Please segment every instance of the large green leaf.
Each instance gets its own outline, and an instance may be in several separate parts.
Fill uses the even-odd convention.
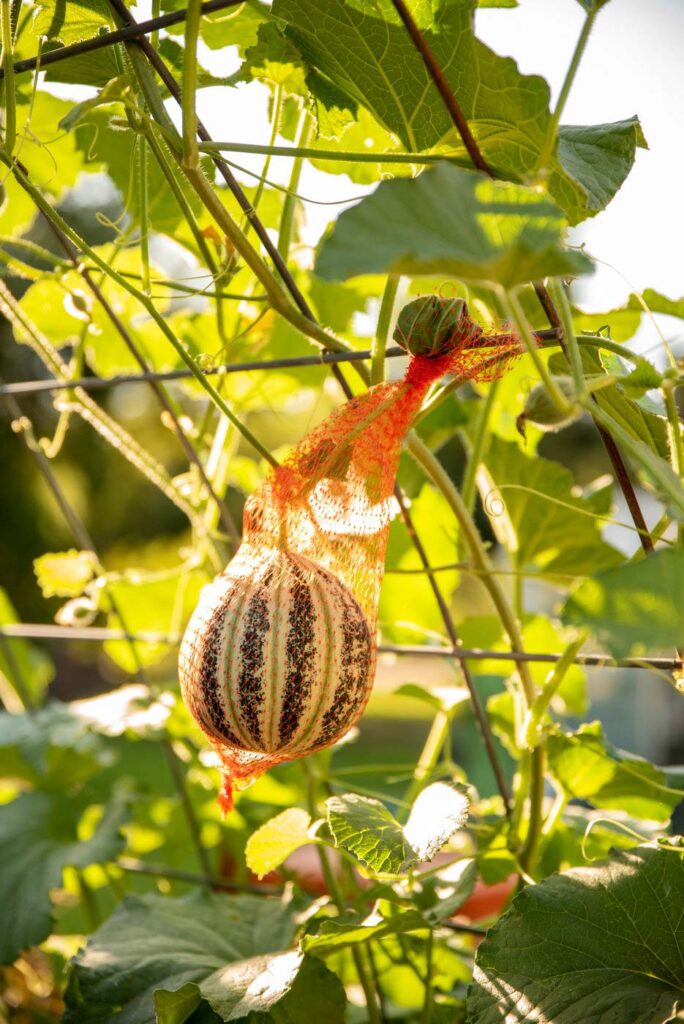
[[[337,280],[365,273],[446,274],[468,280],[494,282],[510,287],[545,276],[582,273],[591,269],[591,262],[579,252],[564,251],[560,245],[564,221],[560,209],[533,189],[494,182],[480,173],[465,170],[444,162],[436,165],[416,178],[382,182],[374,192],[339,217],[331,233],[322,243],[315,270],[322,278]]]
[[[66,996],[65,1024],[87,1024],[94,1021],[122,1024],[152,1024],[158,1020],[182,1024],[190,1015],[202,997],[223,1020],[242,1020],[252,1011],[266,1014],[277,1003],[279,1021],[301,1020],[309,997],[311,1018],[342,1024],[345,994],[339,981],[324,966],[295,951],[287,951],[295,933],[295,913],[286,902],[252,896],[227,897],[204,893],[183,900],[149,896],[142,899],[128,898],[91,939],[75,961]],[[258,1018],[265,1023],[276,1019],[270,1015]]]
[[[600,533],[601,521],[588,503],[573,493],[574,481],[569,471],[557,463],[538,456],[529,459],[515,444],[492,437],[486,462],[477,475],[483,502],[498,540],[513,556],[519,569],[535,566],[546,574],[557,574],[581,576],[621,561],[621,555],[603,540]]]
[[[44,0],[38,4],[38,10],[33,21],[33,31],[36,36],[45,36],[49,39],[58,39],[67,46],[98,35],[101,29],[113,27],[112,8],[105,0]]]
[[[91,777],[112,761],[112,755],[104,739],[91,729],[87,722],[74,713],[68,705],[54,702],[32,712],[24,714],[0,713],[0,776],[18,778],[44,790],[62,792],[68,791]]]
[[[478,948],[473,984],[468,995],[469,1024],[515,1024],[537,1020],[555,1024],[660,1024],[680,1018],[677,1011],[684,1008],[684,964],[681,951],[684,940],[684,852],[645,846],[618,853],[605,864],[573,869],[525,889]]]
[[[415,800],[406,824],[402,826],[379,800],[352,794],[330,798],[326,804],[328,825],[336,846],[349,851],[375,873],[385,875],[398,875],[419,862],[430,860],[467,821],[469,800],[457,786],[438,782],[426,787]]]
[[[286,36],[298,48],[305,62],[327,76],[337,87],[365,107],[411,151],[431,148],[454,133],[451,118],[415,47],[388,0],[369,5],[358,0],[330,0],[323,7],[314,0],[275,0],[272,13],[286,23]],[[539,76],[521,76],[513,59],[498,56],[476,39],[471,26],[475,0],[434,0],[413,5],[413,14],[446,75],[490,165],[503,175],[520,178],[534,167],[549,120],[547,83]]]
[[[563,609],[562,617],[565,622],[590,628],[600,643],[616,657],[649,653],[684,646],[684,552],[674,549],[665,549],[649,554],[642,560],[599,573],[596,578],[587,580],[576,590]]]
[[[586,723],[573,733],[555,729],[548,737],[549,771],[569,797],[588,801],[596,808],[621,810],[635,818],[664,822],[669,820],[674,809],[684,796],[684,791],[668,785],[665,773],[645,760],[617,750],[605,740],[600,722]]]
[[[0,905],[3,909],[3,924],[0,930],[0,963],[11,963],[23,949],[42,941],[50,934],[52,923],[49,890],[61,885],[63,868],[67,866],[83,868],[90,864],[111,860],[123,849],[124,841],[119,830],[129,814],[124,800],[115,799],[110,803],[93,835],[85,841],[78,841],[77,826],[84,807],[82,803],[52,794],[35,792],[22,795],[0,808]]]
[[[571,224],[575,224],[605,208],[619,189],[633,166],[637,146],[647,148],[638,119],[634,117],[620,122],[588,126],[563,126],[559,127],[557,155],[549,179],[549,192],[564,211]]]

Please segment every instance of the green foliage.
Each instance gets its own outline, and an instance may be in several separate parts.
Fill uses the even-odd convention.
[[[645,711],[676,722],[682,686],[675,653],[684,647],[680,340],[667,367],[646,337],[654,325],[643,312],[683,318],[684,302],[652,288],[601,314],[578,309],[572,280],[593,265],[567,229],[607,208],[646,144],[637,116],[599,125],[556,125],[547,82],[486,47],[475,35],[477,7],[516,7],[516,0],[406,0],[493,176],[479,173],[392,0],[251,0],[200,16],[197,74],[187,64],[184,21],[148,37],[181,88],[185,117],[136,44],[110,46],[53,63],[41,75],[10,74],[7,64],[111,31],[119,22],[105,0],[5,4],[0,201],[0,382],[163,374],[159,380],[0,397],[0,415],[13,425],[0,446],[0,563],[0,955],[10,967],[0,980],[0,1016],[53,1024],[64,1000],[66,1024],[378,1023],[488,1024],[496,1019],[663,1024],[682,1012],[684,982],[675,954],[682,897],[681,850],[672,836],[684,791],[680,769],[654,766],[638,753],[669,759]],[[400,380],[407,360],[385,358],[402,306],[466,306],[487,337],[549,326],[533,284],[543,278],[564,320],[564,338],[545,335],[496,381],[447,378],[431,387],[401,463],[399,480],[410,517],[393,516],[380,595],[378,681],[359,730],[303,763],[277,766],[241,791],[224,819],[215,800],[221,777],[215,756],[177,691],[177,643],[203,588],[234,555],[245,501],[269,470],[248,436],[279,460],[345,398],[319,354],[325,347],[372,350],[372,380]],[[266,111],[272,125],[257,153],[226,150],[218,173],[206,149],[196,170],[185,166],[180,126],[195,101],[186,84],[193,80],[225,106],[225,140],[247,109]],[[637,671],[648,691],[634,753],[624,752],[629,679],[575,663],[581,652],[664,661],[658,671]],[[627,525],[624,472],[629,475],[653,533],[654,552],[617,550]],[[516,430],[518,415],[541,394],[557,434]],[[336,367],[355,396],[365,393],[370,362]],[[591,414],[614,439],[625,470],[606,460]],[[351,205],[339,175],[371,189]],[[264,239],[275,241],[292,278],[280,276]],[[603,0],[579,0],[591,27]],[[560,407],[549,394],[547,373],[563,381]],[[475,692],[494,737],[483,744]],[[595,691],[609,705],[600,722],[588,698]],[[244,361],[261,369],[201,376]],[[187,10],[186,0],[161,0],[161,12]],[[452,655],[458,643],[476,650],[463,662]],[[289,366],[291,357],[313,356],[316,365]],[[328,217],[308,217],[310,197]],[[199,380],[177,374],[189,363]]]
[[[229,898],[196,893],[183,901],[159,897],[129,898],[94,936],[75,962],[66,996],[67,1010],[64,1020],[87,1023],[115,1013],[122,1024],[143,1024],[161,1019],[182,1024],[204,999],[222,1021],[243,1020],[253,1013],[264,1014],[263,1021],[296,1019],[308,999],[311,1011],[334,1023],[343,1020],[344,994],[338,979],[322,965],[296,952],[286,952],[295,931],[294,910],[284,902],[246,896]]]
[[[642,655],[649,651],[655,651],[681,645],[684,635],[683,601],[684,569],[684,557],[679,550],[661,550],[647,556],[643,560],[598,574],[594,580],[586,580],[567,602],[562,615],[566,622],[589,626],[602,644],[617,658],[631,654]]]
[[[324,240],[316,264],[316,273],[327,279],[338,280],[366,273],[439,274],[512,286],[547,275],[582,273],[591,269],[590,261],[581,254],[564,251],[558,246],[564,220],[558,207],[533,189],[490,181],[486,176],[441,162],[415,179],[382,182],[373,194],[340,215],[331,234]]]
[[[457,787],[441,783],[434,783],[423,790],[414,803],[407,821],[403,827],[379,801],[354,794],[330,798],[327,802],[327,823],[336,846],[348,851],[373,872],[382,875],[399,875],[421,861],[430,860],[465,823],[468,814],[469,800]]]
[[[468,999],[471,1024],[488,1024],[501,1019],[502,1009],[512,1022],[529,1020],[534,1015],[571,1024],[602,1020],[607,1013],[616,1024],[658,1024],[675,1018],[684,992],[684,976],[677,948],[683,937],[681,907],[684,896],[684,868],[681,851],[642,846],[633,851],[616,853],[606,864],[573,869],[526,889],[478,949],[474,982]]]
[[[78,834],[79,819],[85,808],[82,803],[53,794],[35,792],[23,794],[0,810],[0,897],[4,910],[5,923],[0,934],[0,963],[12,963],[21,951],[44,940],[52,930],[49,891],[61,884],[63,869],[67,866],[83,868],[92,863],[112,860],[125,845],[119,829],[128,816],[126,801],[114,798],[104,810],[101,821],[88,839],[80,840]]]

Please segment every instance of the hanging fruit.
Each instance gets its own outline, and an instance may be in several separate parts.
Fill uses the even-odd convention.
[[[463,301],[427,297],[408,304],[400,313],[394,338],[412,354],[404,380],[378,385],[342,407],[306,437],[245,504],[242,545],[223,573],[204,590],[182,641],[179,662],[181,692],[189,710],[214,746],[222,766],[223,784],[220,802],[225,811],[232,807],[232,793],[273,765],[312,753],[339,740],[361,716],[371,691],[376,661],[376,617],[389,525],[398,508],[394,494],[395,478],[403,440],[431,384],[450,372],[469,379],[492,379],[520,349],[512,335],[488,340],[470,319]]]

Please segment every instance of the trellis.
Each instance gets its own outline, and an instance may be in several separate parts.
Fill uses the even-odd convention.
[[[438,603],[450,646],[382,645],[379,650],[394,654],[451,657],[459,662],[504,804],[509,811],[508,791],[494,748],[487,719],[467,662],[485,659],[517,663],[556,663],[562,655],[464,648],[425,551],[413,527],[407,503],[398,490],[399,507]],[[80,43],[51,50],[13,64],[10,75],[38,70],[82,54],[120,43],[133,48],[150,64],[179,106],[183,97],[177,82],[146,36],[184,20],[188,14],[185,9],[137,24],[122,0],[110,0],[110,5],[123,27]],[[330,341],[315,319],[284,260],[265,229],[220,150],[231,145],[214,143],[201,121],[196,121],[197,135],[266,251],[314,340],[323,345]],[[0,385],[0,394],[14,419],[22,417],[16,398],[77,387],[89,392],[122,384],[151,383],[163,407],[164,397],[158,386],[166,382],[198,376],[196,370],[179,370],[163,373],[151,371],[120,324],[118,330],[141,366],[141,373],[104,378],[92,377],[15,382]],[[134,653],[136,642],[177,643],[177,637],[127,631],[120,615],[123,628],[119,631],[94,627],[64,627],[29,624],[1,627],[0,641],[20,637],[37,639],[95,641],[121,639],[129,642]],[[428,45],[401,0],[393,0],[394,6],[415,43],[475,166],[494,177],[468,128],[466,120]],[[352,393],[339,367],[344,363],[364,363],[372,352],[324,352],[317,356],[236,363],[203,371],[202,377],[240,372],[329,365],[348,399]],[[652,550],[653,544],[623,459],[612,437],[597,420],[596,425],[614,469],[644,550]],[[576,654],[574,662],[585,666],[624,667],[670,672],[682,669],[680,658],[611,659],[597,654]],[[32,454],[81,546],[95,550],[89,537],[63,495],[45,457],[31,447]],[[540,282],[534,287],[551,326],[548,331],[538,333],[539,340],[553,340],[564,349],[563,324],[546,288]],[[210,496],[224,509],[223,502],[214,493],[197,456],[175,416],[174,427],[189,459],[197,467]],[[80,266],[79,255],[64,230],[48,219],[47,223],[73,266]],[[196,822],[180,778],[179,790],[201,858],[203,853]],[[239,5],[243,0],[210,0],[200,6],[203,14]],[[87,268],[80,271],[105,309],[105,301]],[[401,354],[401,350],[388,349],[384,355],[393,358]],[[169,745],[170,762],[178,783],[179,777]],[[416,155],[406,154],[405,161],[414,163]],[[234,534],[234,525],[227,519],[226,528]],[[373,154],[376,161],[384,158],[383,154]],[[2,68],[0,74],[7,77],[8,68]]]

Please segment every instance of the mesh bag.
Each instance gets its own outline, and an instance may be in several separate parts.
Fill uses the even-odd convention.
[[[404,379],[376,386],[342,407],[304,438],[245,505],[242,546],[225,571],[203,596],[184,640],[180,658],[181,690],[192,713],[212,741],[223,767],[223,806],[232,807],[231,792],[271,766],[312,752],[338,740],[362,713],[371,690],[375,664],[377,611],[389,526],[398,508],[393,492],[402,443],[431,385],[448,373],[467,379],[492,380],[520,351],[513,336],[483,341],[482,331],[469,319],[464,303],[430,298],[409,304],[401,313],[394,337],[412,353]],[[327,692],[317,696],[315,674],[328,677]],[[423,335],[427,331],[434,341],[428,350]],[[316,624],[316,615],[327,623],[327,632]]]

